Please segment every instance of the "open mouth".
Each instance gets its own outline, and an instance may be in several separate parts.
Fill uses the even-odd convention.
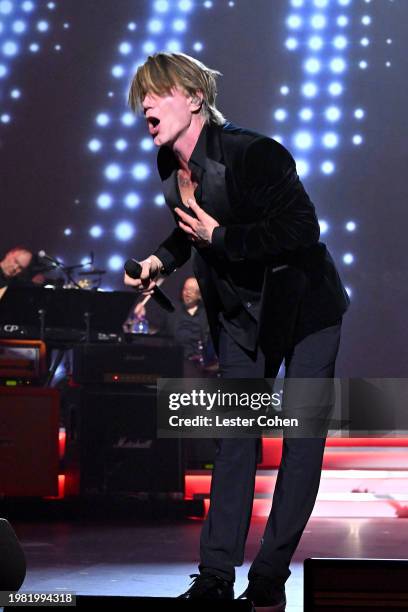
[[[159,119],[153,116],[152,116],[147,119],[150,133],[153,135],[157,134],[160,121]]]

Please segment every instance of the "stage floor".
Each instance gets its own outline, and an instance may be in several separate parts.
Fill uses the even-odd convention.
[[[27,574],[22,591],[70,591],[82,594],[146,596],[176,596],[185,590],[190,583],[189,574],[197,571],[199,536],[202,521],[182,518],[171,519],[133,518],[112,518],[108,520],[75,518],[30,521],[8,517],[22,544],[27,558]],[[340,557],[405,558],[408,535],[408,519],[312,519],[308,523],[291,566],[292,574],[287,582],[288,612],[301,612],[303,608],[303,559],[309,557]],[[237,569],[236,597],[246,588],[246,574],[261,537],[265,519],[253,518],[247,544],[245,565]]]

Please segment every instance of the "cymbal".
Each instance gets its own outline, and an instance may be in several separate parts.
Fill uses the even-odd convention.
[[[95,270],[83,271],[82,271],[77,274],[85,276],[96,275],[101,275],[106,273],[106,270],[98,269],[93,269]]]

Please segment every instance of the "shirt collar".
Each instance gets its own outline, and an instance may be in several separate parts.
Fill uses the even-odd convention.
[[[207,144],[207,133],[208,125],[209,124],[205,123],[202,128],[195,146],[191,155],[188,163],[190,170],[192,170],[197,167],[201,168],[203,170],[205,169],[205,165]]]

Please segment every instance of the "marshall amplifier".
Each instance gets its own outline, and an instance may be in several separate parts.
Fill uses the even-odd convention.
[[[103,388],[88,386],[66,389],[62,395],[62,420],[66,430],[66,473],[75,474],[79,480],[71,489],[83,496],[105,495],[151,495],[165,494],[181,499],[184,491],[184,451],[181,439],[157,439],[156,416],[156,394],[154,390],[125,386],[117,387],[104,386]]]
[[[183,348],[166,339],[152,336],[142,336],[136,338],[132,344],[121,344],[104,345],[91,343],[75,346],[73,353],[73,381],[78,384],[124,384],[128,385],[147,384],[156,384],[158,378],[183,378]]]

